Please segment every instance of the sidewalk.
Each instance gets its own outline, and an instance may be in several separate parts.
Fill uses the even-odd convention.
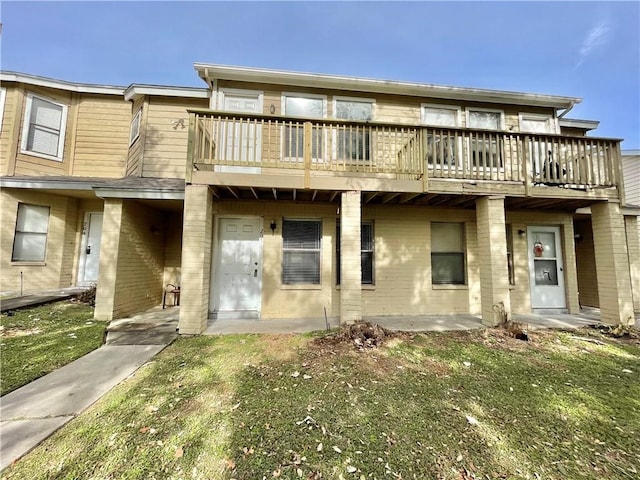
[[[162,350],[176,338],[175,325],[170,326],[167,322],[149,322],[149,327],[142,330],[126,328],[127,320],[121,320],[116,324],[118,332],[109,332],[106,344],[71,363],[0,398],[0,471],[24,455],[118,384],[124,380]]]
[[[83,292],[90,287],[70,287],[61,289],[45,290],[28,293],[22,296],[16,293],[9,297],[0,300],[0,312],[4,312],[27,307],[33,307],[52,302],[66,299]]]

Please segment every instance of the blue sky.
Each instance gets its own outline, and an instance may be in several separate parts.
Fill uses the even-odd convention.
[[[640,149],[640,2],[234,2],[12,2],[3,0],[0,13],[3,25],[0,49],[0,66],[5,69],[79,82],[125,85],[137,83],[203,86],[192,67],[194,61],[293,70],[583,97],[583,103],[575,107],[569,117],[602,121],[597,136],[624,138],[623,149]]]

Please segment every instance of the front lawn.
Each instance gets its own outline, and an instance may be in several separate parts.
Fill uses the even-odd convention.
[[[103,342],[106,323],[93,320],[93,309],[89,305],[64,301],[28,309],[16,310],[10,317],[5,314],[0,315],[0,363],[1,395],[8,393],[74,360],[99,347]]]
[[[379,348],[361,351],[352,344],[314,335],[237,335],[178,339],[150,363],[4,473],[7,478],[96,478],[305,479],[631,479],[640,476],[640,346],[637,341],[619,341],[589,330],[571,333],[546,331],[533,333],[531,343],[516,340],[499,331],[482,331],[396,335]]]

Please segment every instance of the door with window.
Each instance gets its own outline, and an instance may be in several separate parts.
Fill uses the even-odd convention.
[[[354,124],[350,125],[337,125],[333,140],[335,144],[334,151],[334,156],[340,163],[355,164],[362,164],[370,161],[372,153],[372,134],[370,125],[360,124]],[[352,121],[367,122],[373,120],[373,100],[369,100],[356,98],[336,98],[334,101],[334,118]]]
[[[83,228],[80,259],[79,263],[78,280],[78,285],[87,285],[98,281],[100,252],[100,248],[103,218],[103,213],[86,213]]]
[[[221,313],[235,312],[239,316],[258,316],[261,306],[262,284],[262,230],[263,220],[259,218],[220,218],[219,222],[218,249],[217,259],[213,274],[216,280],[212,283],[213,289],[211,298],[214,299],[214,311]]]
[[[536,135],[530,137],[529,148],[529,158],[531,158],[534,177],[546,177],[548,172],[551,177],[555,179],[560,179],[560,172],[552,166],[553,158],[553,143],[551,138],[540,135]],[[555,121],[551,115],[529,114],[520,114],[520,129],[523,133],[546,134],[556,132]]]
[[[563,258],[560,237],[560,228],[552,226],[529,226],[528,232],[529,266],[530,273],[531,305],[532,309],[562,309],[566,308]]]
[[[473,132],[469,140],[470,146],[471,166],[481,171],[497,170],[503,168],[503,163],[502,144],[501,137],[497,132],[503,128],[503,112],[499,110],[477,109],[468,109],[468,122],[467,127],[472,129],[485,130],[481,132]],[[491,132],[490,130],[496,131],[496,133]]]
[[[219,139],[221,143],[216,150],[217,158],[224,163],[234,163],[236,166],[228,166],[218,170],[222,171],[241,171],[245,173],[260,173],[262,138],[262,126],[255,120],[248,118],[234,118],[230,116],[220,123]],[[261,92],[234,90],[222,91],[221,96],[222,109],[226,112],[231,112],[263,114],[262,97]]]

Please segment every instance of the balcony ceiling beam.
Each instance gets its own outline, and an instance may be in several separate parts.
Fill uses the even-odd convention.
[[[384,195],[382,199],[382,203],[385,204],[392,200],[401,194],[399,193],[390,193],[385,195]]]

